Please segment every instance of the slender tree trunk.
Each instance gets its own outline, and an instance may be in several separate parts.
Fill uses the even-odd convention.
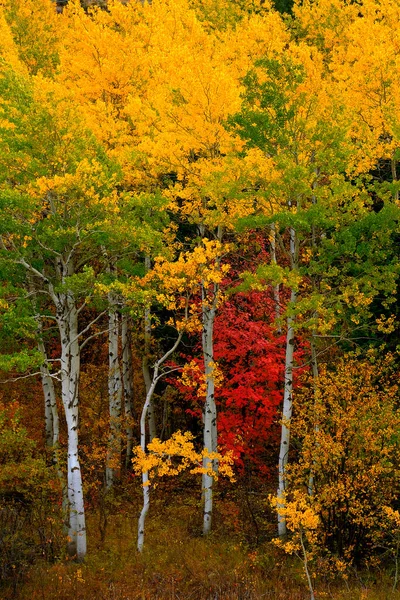
[[[138,535],[137,548],[139,552],[143,552],[145,527],[145,522],[150,506],[150,491],[148,471],[142,472],[143,504],[138,523]],[[159,365],[156,363],[153,374],[153,378],[146,395],[146,400],[142,410],[140,424],[140,443],[142,451],[145,453],[147,444],[146,437],[146,422],[148,418],[148,411],[151,404],[152,397],[158,380],[158,373]]]
[[[133,453],[133,440],[134,436],[133,429],[133,414],[134,396],[133,375],[132,352],[132,338],[130,324],[130,320],[128,315],[124,315],[122,319],[121,329],[122,349],[122,373],[124,397],[125,424],[126,436],[126,450],[125,465],[126,469],[130,469]]]
[[[60,466],[59,455],[59,441],[60,425],[56,394],[53,378],[51,377],[48,365],[48,359],[43,337],[43,329],[42,320],[35,300],[33,299],[32,304],[35,311],[35,319],[37,323],[37,343],[38,349],[43,359],[40,367],[42,388],[44,400],[46,446],[51,452],[51,459],[56,471],[62,492],[62,507],[63,529],[66,536],[68,533],[68,523],[69,519],[68,510],[68,494],[66,478]],[[35,286],[29,275],[30,283],[30,291],[35,299]]]
[[[42,386],[44,397],[45,419],[45,429],[46,447],[50,449],[53,448],[57,445],[59,437],[59,421],[54,384],[49,371],[46,358],[46,353],[43,341],[40,336],[38,343],[38,349],[43,357],[43,362],[40,367]]]
[[[143,406],[140,422],[140,443],[142,451],[146,453],[147,446],[146,425],[148,418],[148,412],[157,383],[162,376],[160,373],[160,367],[176,350],[182,338],[182,333],[179,333],[176,341],[170,350],[168,350],[154,365],[152,379],[146,395],[146,400]],[[149,476],[147,471],[142,473],[143,504],[138,523],[138,530],[137,551],[142,552],[144,543],[145,525],[145,521],[149,510],[150,504]]]
[[[35,287],[32,278],[29,273],[28,278],[32,306],[35,312],[35,320],[37,324],[37,346],[43,360],[40,369],[42,386],[44,398],[45,430],[45,439],[46,447],[50,449],[54,447],[58,444],[59,434],[59,420],[54,383],[49,371],[47,354],[43,338],[43,330],[42,319],[37,304],[35,293]]]
[[[57,320],[60,333],[61,345],[61,388],[62,400],[66,418],[68,440],[67,473],[68,501],[69,505],[68,550],[70,556],[74,556],[78,561],[82,561],[86,554],[86,532],[82,480],[78,449],[79,406],[80,350],[78,338],[78,312],[73,294],[68,292],[64,294],[59,294],[57,298]]]
[[[203,415],[203,446],[209,453],[217,451],[217,413],[215,399],[215,370],[213,340],[214,323],[216,310],[215,305],[217,290],[215,285],[213,300],[210,307],[206,297],[207,293],[203,285],[202,290],[202,301],[203,307],[202,314],[203,320],[202,343],[206,384],[206,396]],[[208,535],[211,530],[213,505],[213,486],[214,478],[208,471],[217,471],[218,468],[217,461],[204,457],[203,462],[203,468],[207,470],[202,476],[202,489],[204,506],[203,525],[203,534]]]
[[[68,512],[68,492],[65,477],[60,466],[59,455],[59,417],[54,383],[49,371],[47,359],[47,355],[42,335],[42,325],[39,317],[38,326],[38,348],[43,357],[43,362],[40,368],[45,407],[46,445],[52,451],[52,462],[55,467],[62,491],[62,508],[63,522],[66,529],[65,533],[67,534]]]
[[[146,307],[144,317],[144,352],[142,362],[142,370],[145,383],[146,395],[147,395],[151,385],[152,377],[150,370],[151,331],[151,311],[150,307]],[[149,440],[151,441],[157,435],[156,430],[155,412],[153,399],[151,397],[147,412],[148,425],[149,429]],[[151,260],[149,256],[145,256],[145,271],[148,272],[151,267]]]
[[[122,385],[121,372],[119,360],[119,315],[113,294],[109,294],[109,326],[108,339],[109,361],[108,381],[110,426],[108,444],[106,464],[106,489],[110,490],[114,482],[116,471],[120,465],[121,457],[121,414],[122,392]]]
[[[280,287],[279,283],[273,287],[273,291],[275,310],[275,319],[278,324],[279,322],[281,312],[280,297]],[[275,224],[272,224],[271,227],[270,243],[271,251],[271,262],[275,265],[277,264],[276,249],[276,231]],[[279,325],[277,331],[280,335],[282,331],[280,325]]]
[[[67,549],[69,555],[79,561],[83,561],[86,555],[86,532],[83,490],[78,448],[79,410],[80,356],[80,351],[78,327],[78,311],[75,298],[71,291],[61,292],[55,291],[53,284],[41,273],[22,258],[18,261],[32,274],[39,277],[45,284],[56,309],[56,320],[59,331],[61,348],[60,368],[61,388],[61,394],[67,427],[67,485],[68,507],[68,542]],[[74,267],[71,253],[65,263],[61,257],[57,259],[56,267],[59,283],[66,286],[66,278],[74,274]]]
[[[282,419],[280,449],[279,456],[278,488],[277,492],[278,498],[278,510],[285,507],[284,497],[286,486],[286,472],[288,461],[290,442],[290,428],[292,413],[293,375],[294,353],[295,334],[294,329],[294,317],[290,311],[287,320],[286,349],[285,363],[284,384],[284,391]],[[297,264],[297,243],[295,230],[290,229],[290,253],[292,270]],[[278,514],[278,535],[283,537],[286,536],[286,520],[284,516]],[[290,301],[293,308],[296,302],[296,292],[292,288]]]

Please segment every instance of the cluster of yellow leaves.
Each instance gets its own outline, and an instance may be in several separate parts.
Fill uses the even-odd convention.
[[[280,15],[267,3],[223,0],[190,4],[187,0],[160,0],[149,3],[109,1],[106,11],[94,8],[85,13],[78,0],[71,0],[62,15],[56,16],[50,2],[30,0],[22,4],[7,0],[6,7],[16,29],[30,15],[33,20],[29,35],[35,35],[44,53],[52,51],[58,56],[50,78],[79,108],[82,118],[110,157],[121,165],[125,185],[138,187],[154,186],[161,173],[174,171],[178,181],[167,193],[187,218],[230,228],[234,220],[252,213],[254,199],[238,195],[244,179],[272,183],[279,178],[279,170],[263,152],[251,151],[240,161],[231,156],[244,145],[224,124],[228,116],[240,110],[243,77],[259,58],[275,58],[302,67],[305,76],[301,83],[290,90],[290,105],[296,105],[296,115],[290,126],[294,135],[292,148],[298,164],[308,166],[322,144],[326,152],[330,146],[315,135],[322,123],[340,123],[348,129],[348,144],[356,147],[349,169],[358,172],[372,167],[378,157],[393,155],[398,135],[398,72],[399,60],[398,6],[394,0],[364,1],[361,8],[341,0],[296,3],[294,11],[299,34],[293,42]],[[31,65],[35,57],[24,57],[23,48],[29,46],[27,38],[17,50],[10,27],[0,12],[0,56],[17,72],[23,72],[26,65],[40,76],[34,81],[35,93],[49,88],[48,68],[51,63]],[[278,193],[272,206],[263,206],[263,199],[257,198],[262,211],[271,214],[284,200]],[[65,115],[65,102],[60,104],[56,93],[54,105]]]
[[[304,536],[309,544],[314,544],[317,540],[315,533],[320,523],[320,519],[316,511],[310,496],[299,490],[295,490],[290,501],[286,496],[285,498],[275,497],[271,498],[271,504],[277,511],[280,516],[285,518],[287,529],[293,534],[290,540],[274,539],[273,543],[284,550],[288,554],[300,552],[301,548],[301,536]]]
[[[218,286],[223,280],[230,268],[228,264],[221,263],[221,258],[230,251],[231,245],[204,238],[201,243],[190,252],[183,252],[173,261],[161,256],[156,257],[154,267],[144,280],[157,286],[156,300],[169,309],[174,311],[187,309],[183,317],[179,319],[178,328],[185,328],[194,331],[200,327],[200,310],[193,298],[200,292],[202,285],[205,290],[212,288],[218,295],[218,301],[221,301],[221,294],[218,290]]]
[[[205,399],[207,388],[207,380],[212,378],[216,388],[221,387],[224,379],[223,371],[215,361],[208,364],[207,374],[204,373],[196,361],[192,360],[184,365],[181,375],[179,379],[180,383],[196,391],[196,395],[200,398]]]
[[[347,546],[347,562],[351,561],[357,538],[372,539],[382,528],[382,507],[388,506],[394,527],[396,514],[389,506],[397,497],[397,485],[399,469],[395,440],[400,433],[400,419],[397,409],[398,388],[397,379],[393,371],[394,357],[390,355],[381,360],[376,352],[371,351],[367,360],[350,355],[338,361],[333,369],[321,364],[318,380],[297,395],[298,409],[291,425],[293,435],[302,445],[298,464],[291,466],[288,473],[289,490],[293,486],[295,490],[308,485],[312,475],[315,487],[312,499],[315,512],[321,519],[318,534],[318,545],[336,554],[341,540],[349,538],[355,540]],[[334,536],[329,528],[333,519],[336,524]],[[301,526],[301,519],[293,521],[297,527]]]
[[[27,0],[21,3],[17,0],[4,0],[3,5],[8,19],[12,26],[14,37],[18,42],[18,55],[30,74],[36,75],[40,71],[48,77],[54,76],[58,63],[58,56],[61,40],[57,16],[53,3],[46,0]]]
[[[400,513],[398,510],[394,510],[392,507],[388,506],[384,506],[383,511],[388,520],[391,522],[391,526],[397,528],[395,529],[400,531]]]
[[[217,479],[219,475],[225,476],[234,481],[233,462],[232,454],[228,452],[224,456],[217,452],[210,452],[205,448],[200,452],[196,451],[193,441],[195,437],[189,432],[183,432],[177,431],[165,442],[155,437],[148,445],[145,453],[139,445],[135,450],[135,455],[132,461],[135,471],[139,473],[147,473],[150,481],[149,485],[154,479],[165,476],[175,476],[186,470],[193,474],[201,474],[205,473]],[[218,473],[212,466],[218,462]]]
[[[389,316],[391,317],[386,317],[383,313],[380,317],[376,319],[377,327],[378,331],[380,331],[384,333],[390,333],[394,331],[396,324],[396,316],[394,315]]]
[[[7,67],[11,67],[14,72],[21,75],[26,75],[26,68],[20,60],[18,54],[18,50],[13,38],[11,30],[6,20],[4,13],[0,8],[0,75]]]

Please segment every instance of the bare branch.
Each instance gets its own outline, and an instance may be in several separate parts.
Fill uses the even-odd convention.
[[[55,255],[56,256],[60,257],[62,256],[61,253],[60,253],[53,249],[48,247],[42,243],[39,239],[36,238],[36,241],[39,245],[41,247],[48,252],[49,252]]]
[[[90,329],[100,318],[106,314],[107,314],[107,310],[103,311],[94,319],[80,332],[78,334],[75,339],[71,340],[71,344],[75,342],[78,338],[85,334],[86,332],[90,330]]]
[[[16,381],[21,380],[40,375],[42,375],[41,371],[37,371],[39,372],[31,373],[26,375],[8,379],[6,380],[0,380],[0,384],[2,384],[11,383]],[[59,380],[58,375],[60,372],[59,370],[58,372],[53,374],[49,373],[48,372],[48,376],[49,376],[58,380]]]
[[[84,342],[80,345],[80,349],[82,352],[82,350],[87,344],[90,341],[94,338],[99,336],[110,332],[113,328],[109,328],[98,332],[97,332],[93,334],[84,340]]]

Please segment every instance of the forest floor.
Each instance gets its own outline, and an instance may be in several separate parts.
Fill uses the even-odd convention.
[[[246,526],[236,504],[227,496],[217,500],[214,532],[206,539],[200,535],[201,515],[195,494],[179,496],[177,489],[171,497],[171,490],[158,489],[155,493],[152,507],[147,520],[145,550],[141,556],[136,550],[137,506],[138,498],[114,504],[108,516],[104,539],[100,536],[99,523],[105,524],[104,515],[95,510],[88,516],[88,557],[82,565],[61,558],[52,564],[37,560],[25,573],[23,578],[17,572],[10,588],[0,588],[0,599],[37,600],[196,600],[308,600],[310,596],[301,561],[296,558],[284,556],[266,539],[269,532],[261,527],[260,512],[266,497],[250,506],[252,516]],[[400,600],[400,591],[392,591],[394,567],[390,572],[390,564],[386,570],[380,569],[356,572],[345,579],[329,580],[319,575],[315,578],[315,599],[350,600]]]

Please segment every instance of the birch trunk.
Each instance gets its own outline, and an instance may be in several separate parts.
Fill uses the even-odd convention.
[[[125,466],[127,470],[130,467],[133,454],[133,408],[134,398],[133,375],[132,352],[132,339],[130,325],[130,321],[128,315],[124,315],[122,319],[121,329],[122,349],[122,372],[124,399],[125,422],[126,438],[126,449]]]
[[[67,535],[68,511],[68,500],[67,487],[64,474],[60,466],[59,457],[59,417],[54,383],[49,371],[47,359],[47,355],[42,335],[42,327],[39,319],[38,326],[38,348],[43,357],[43,362],[40,368],[45,407],[46,445],[52,452],[52,462],[55,467],[62,491],[62,511],[63,521]]]
[[[217,290],[214,290],[214,297],[211,306],[207,305],[206,292],[202,286],[202,301],[203,307],[202,314],[203,320],[202,343],[206,384],[206,396],[203,415],[203,446],[209,453],[217,451],[217,415],[215,399],[215,365],[214,360],[213,337],[214,325],[216,309],[215,308],[215,298]],[[214,479],[212,475],[206,472],[202,476],[202,492],[204,505],[203,524],[203,535],[209,534],[211,530],[213,506],[213,485]],[[203,469],[214,471],[218,471],[218,466],[217,462],[206,457],[203,458]]]
[[[145,527],[145,522],[150,506],[150,492],[148,471],[142,472],[143,504],[138,523],[138,535],[137,548],[139,552],[143,552]],[[158,365],[157,362],[154,368],[153,378],[146,395],[146,400],[142,410],[140,424],[140,443],[142,451],[145,453],[147,444],[146,437],[146,422],[148,418],[148,411],[151,404],[152,396],[154,392],[156,384],[158,380]]]
[[[121,372],[119,358],[119,316],[113,295],[109,293],[109,321],[108,342],[109,360],[108,383],[109,405],[109,414],[110,424],[106,464],[106,474],[105,478],[106,490],[110,490],[114,482],[116,472],[120,464],[121,456],[121,414],[122,392],[122,385]]]
[[[278,476],[278,488],[277,492],[278,500],[278,511],[285,506],[284,501],[284,497],[286,486],[286,472],[288,461],[290,442],[290,427],[292,412],[293,378],[294,350],[295,337],[294,326],[294,318],[290,312],[287,318],[286,348],[284,382],[284,392],[282,416],[281,436],[279,457]],[[291,264],[292,270],[297,266],[297,243],[295,230],[290,229],[290,248]],[[278,535],[282,537],[286,536],[286,518],[278,513]],[[290,302],[293,307],[296,301],[296,292],[292,288]]]
[[[42,387],[44,396],[45,418],[45,426],[46,446],[49,448],[54,448],[57,446],[59,438],[59,419],[56,400],[56,395],[53,381],[48,368],[45,346],[41,337],[41,332],[39,332],[38,349],[43,357],[43,362],[40,368]]]
[[[142,363],[142,370],[145,384],[146,394],[147,395],[151,386],[152,378],[150,370],[149,358],[151,346],[151,309],[146,307],[144,317],[144,351]],[[149,431],[149,439],[150,441],[156,437],[156,428],[154,404],[153,400],[151,397],[147,412],[147,416]],[[145,256],[145,272],[147,273],[151,267],[151,261],[149,256]]]
[[[53,283],[43,274],[21,257],[18,262],[25,267],[30,275],[39,278],[45,285],[56,309],[56,320],[59,331],[61,348],[60,366],[61,394],[67,427],[67,485],[68,507],[68,554],[79,561],[83,561],[86,555],[86,531],[83,492],[81,472],[78,450],[79,404],[80,356],[80,351],[78,327],[78,311],[75,298],[71,291],[56,292]],[[65,262],[60,255],[57,259],[55,264],[57,276],[57,282],[66,287],[66,279],[74,273],[74,266],[71,252]]]
[[[56,448],[59,438],[59,420],[54,383],[49,371],[47,354],[43,338],[43,330],[42,321],[35,297],[36,292],[34,283],[30,273],[28,276],[29,286],[29,290],[32,298],[31,302],[35,313],[35,320],[37,324],[37,346],[42,358],[42,363],[40,367],[41,379],[44,398],[45,428],[45,439],[47,448]],[[53,462],[55,457],[53,455]]]
[[[79,407],[78,403],[79,393],[80,365],[80,349],[78,339],[78,313],[73,295],[69,293],[57,295],[57,321],[60,333],[61,345],[61,395],[66,418],[68,439],[67,470],[67,480],[69,511],[68,540],[68,551],[70,556],[74,556],[78,561],[82,561],[86,554],[86,529],[81,471],[78,450]]]
[[[165,353],[154,365],[152,379],[146,395],[146,400],[142,410],[140,422],[140,443],[142,451],[146,454],[147,443],[146,430],[146,426],[148,418],[148,412],[157,383],[163,375],[160,371],[161,366],[173,353],[177,348],[182,338],[182,333],[179,333],[178,337],[172,348]],[[142,552],[144,544],[145,524],[146,517],[148,513],[150,505],[150,498],[149,479],[148,472],[142,472],[143,503],[138,522],[138,530],[137,551]]]
[[[273,287],[273,291],[275,310],[275,319],[278,324],[279,322],[281,309],[280,311],[280,287],[279,283]],[[276,231],[275,224],[272,224],[271,227],[270,243],[271,251],[271,262],[275,265],[277,264],[276,249]],[[277,332],[280,335],[282,331],[279,324]]]

